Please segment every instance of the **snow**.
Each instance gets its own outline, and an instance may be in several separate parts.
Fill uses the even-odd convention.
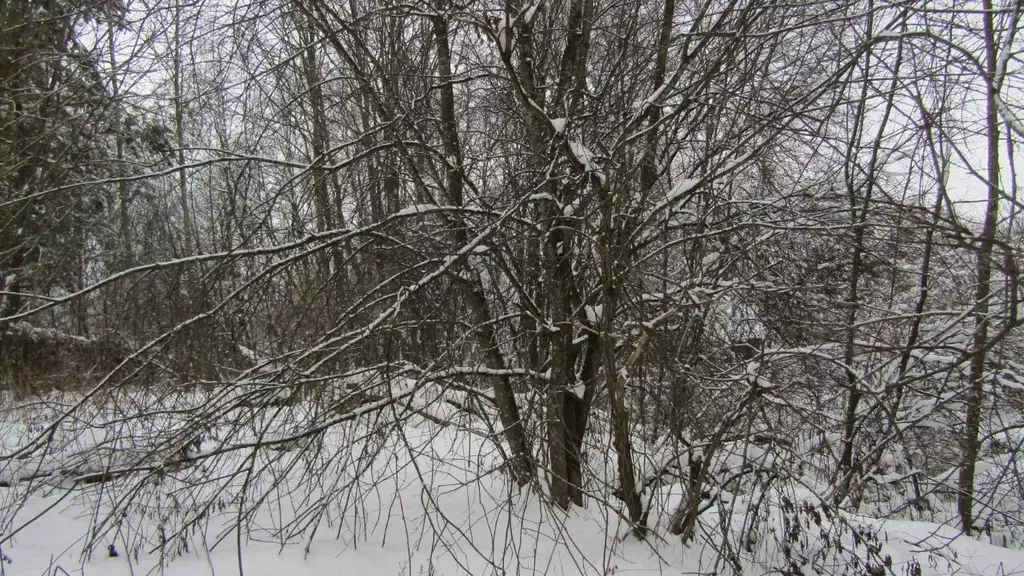
[[[642,543],[624,539],[593,511],[552,516],[536,499],[509,497],[493,484],[475,490],[439,491],[429,496],[416,493],[422,485],[415,481],[408,487],[384,481],[378,493],[367,492],[366,512],[369,520],[365,539],[358,544],[338,542],[327,533],[306,543],[280,544],[259,536],[242,538],[241,550],[233,537],[212,550],[202,541],[214,537],[212,526],[201,530],[193,545],[159,571],[169,576],[182,575],[226,574],[315,576],[327,574],[490,574],[495,568],[484,557],[495,556],[495,564],[513,574],[609,574],[617,568],[656,574],[682,561],[679,551],[662,561]],[[117,538],[113,542],[120,556],[111,559],[104,549],[96,551],[91,558],[81,562],[75,552],[76,533],[89,530],[88,517],[75,517],[76,503],[61,508],[65,517],[52,516],[53,520],[39,523],[19,535],[17,543],[4,550],[11,559],[8,573],[27,574],[79,573],[115,576],[145,573],[160,567],[158,553],[140,553],[138,560]],[[434,472],[433,478],[441,484],[455,482],[464,474]],[[51,499],[33,500],[26,513],[39,513],[52,503]],[[446,533],[444,538],[431,538],[427,533],[431,522]],[[444,512],[429,512],[428,497]]]
[[[700,185],[703,180],[697,179],[682,179],[674,185],[667,195],[666,198],[657,204],[652,208],[651,213],[655,214],[667,208],[671,207],[679,200],[683,198]],[[694,222],[700,218],[694,217]],[[685,224],[686,220],[679,223]]]
[[[581,380],[577,379],[575,384],[572,390],[574,395],[579,399],[583,399],[585,394],[585,385]]]
[[[577,199],[572,202],[563,206],[562,211],[563,216],[569,217],[574,215],[580,203],[579,199]]]
[[[670,191],[665,200],[665,204],[670,204],[687,194],[698,186],[702,180],[699,179],[681,179]]]
[[[580,142],[575,140],[569,140],[568,145],[572,154],[584,169],[584,172],[594,174],[603,185],[606,180],[606,175],[596,166],[595,159],[595,155],[584,145]]]
[[[862,514],[826,510],[814,490],[782,482],[766,490],[757,478],[768,478],[785,465],[786,438],[759,444],[726,442],[716,449],[694,443],[689,455],[707,459],[717,477],[749,479],[713,488],[692,541],[685,544],[667,531],[674,513],[687,496],[685,484],[672,476],[685,473],[688,458],[667,452],[662,439],[642,459],[645,470],[675,469],[642,493],[651,510],[651,537],[640,542],[621,518],[621,506],[597,484],[585,506],[563,511],[545,504],[533,489],[519,490],[500,473],[501,453],[491,429],[455,405],[468,403],[468,395],[444,380],[433,383],[372,369],[337,384],[366,390],[387,384],[397,402],[380,401],[393,408],[334,425],[318,441],[304,443],[302,414],[314,407],[300,403],[271,410],[232,410],[198,442],[183,446],[201,458],[195,466],[150,476],[81,486],[73,482],[85,470],[105,470],[143,459],[146,442],[187,423],[172,411],[155,411],[124,429],[116,413],[97,406],[101,421],[74,420],[58,427],[54,440],[66,456],[51,462],[52,472],[82,458],[74,477],[25,480],[0,489],[0,550],[9,560],[5,575],[216,575],[227,574],[319,576],[327,574],[545,574],[560,575],[736,573],[719,555],[723,542],[742,543],[735,556],[744,574],[782,573],[796,557],[804,574],[869,573],[859,562],[891,562],[892,574],[952,575],[1012,574],[1024,571],[1024,552],[961,536],[953,527],[929,521],[885,520]],[[26,408],[18,418],[0,420],[0,474],[22,460],[8,458],[49,417],[38,408]],[[587,445],[587,465],[595,479],[611,488],[617,463],[608,438],[600,435]],[[127,521],[104,533],[104,517],[135,489],[143,496],[136,505],[116,509]],[[978,468],[980,482],[1004,467],[1012,456],[1006,454]],[[207,406],[218,397],[195,394],[175,406]],[[91,554],[81,554],[85,534],[102,533]],[[246,451],[226,452],[225,446],[247,440],[263,442]],[[191,528],[179,536],[164,531],[191,517]],[[255,473],[243,483],[233,478],[251,462]],[[896,482],[912,473],[878,475],[878,481]],[[236,530],[238,518],[252,520],[248,530]],[[571,392],[582,398],[584,386],[576,379]],[[467,373],[487,373],[485,366],[466,366]],[[232,430],[249,430],[231,442],[227,439]],[[39,517],[12,536],[10,529]],[[596,421],[595,429],[607,429],[606,422]],[[117,558],[106,552],[113,544]],[[670,462],[666,468],[650,461]]]
[[[585,171],[592,171],[595,169],[593,163],[593,153],[581,143],[575,140],[571,140],[568,142],[570,149],[574,156],[584,167]]]
[[[240,344],[236,346],[240,354],[250,362],[255,365],[262,364],[263,362],[259,354],[253,350]]]
[[[998,113],[1012,130],[1019,136],[1024,136],[1024,121],[1017,117],[1013,111],[998,93],[995,96],[995,102]]]
[[[417,204],[404,208],[393,214],[394,217],[402,217],[425,213],[442,210],[442,207],[434,204]]]
[[[642,113],[646,111],[649,107],[654,105],[661,97],[668,88],[668,84],[662,83],[645,100],[640,107],[639,111]]]
[[[65,333],[52,328],[38,327],[22,321],[11,324],[7,329],[8,332],[20,334],[29,338],[34,341],[48,341],[56,343],[64,343],[86,345],[95,343],[95,341],[88,338],[72,334]]]
[[[533,3],[521,14],[520,18],[524,25],[527,25],[531,24],[540,3],[539,0]]]
[[[702,267],[709,267],[713,264],[718,261],[721,255],[717,252],[710,252],[702,258]]]
[[[498,31],[498,36],[499,46],[502,52],[509,52],[509,29],[513,23],[509,21],[508,15],[506,13],[502,18]]]

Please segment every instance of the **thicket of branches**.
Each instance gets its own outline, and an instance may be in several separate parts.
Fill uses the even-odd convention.
[[[409,417],[480,431],[501,454],[497,474],[565,509],[596,499],[621,510],[640,538],[646,533],[652,493],[671,478],[688,488],[670,529],[690,539],[709,498],[754,476],[780,482],[816,479],[823,503],[890,514],[926,514],[947,502],[965,532],[1004,531],[1020,544],[1024,522],[1000,498],[1024,498],[975,484],[979,465],[1018,451],[1023,424],[1015,152],[1023,129],[1019,2],[641,0],[370,1],[257,0],[247,3],[74,0],[9,0],[0,7],[0,360],[7,405],[39,412],[40,424],[0,452],[0,466],[31,487],[56,474],[109,483],[108,530],[159,481],[208,487],[201,463],[235,457],[240,475],[256,476],[287,459],[289,470],[321,470],[369,439],[348,433],[398,434]],[[242,495],[237,521],[244,526],[277,486],[237,477],[221,490]],[[58,432],[85,420],[101,435],[122,428],[69,463]],[[711,464],[739,445],[777,458],[726,473]],[[165,529],[187,531],[220,496],[212,497]],[[309,510],[341,498],[351,486],[334,485]],[[612,475],[591,465],[610,446]],[[343,429],[341,448],[324,440]],[[314,521],[285,531],[316,530]]]

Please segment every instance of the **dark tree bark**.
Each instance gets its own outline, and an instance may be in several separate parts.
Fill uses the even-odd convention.
[[[965,395],[966,415],[962,440],[962,454],[958,480],[957,506],[962,530],[969,535],[974,531],[975,474],[980,446],[979,437],[984,398],[986,355],[989,347],[990,307],[994,244],[996,236],[1000,201],[999,117],[996,99],[999,86],[996,74],[998,63],[997,43],[994,27],[993,5],[991,0],[983,0],[983,38],[985,50],[986,96],[985,132],[987,139],[987,198],[984,222],[977,254],[977,286],[975,294],[975,325],[972,354],[970,359],[967,390]]]

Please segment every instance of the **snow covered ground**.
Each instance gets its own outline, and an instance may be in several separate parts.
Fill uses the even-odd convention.
[[[165,467],[158,473],[138,464],[151,461],[139,420],[132,434],[113,440],[109,427],[62,426],[48,457],[0,459],[0,507],[1,575],[55,575],[226,574],[319,576],[328,574],[407,575],[508,574],[909,574],[1024,574],[1024,552],[960,536],[955,528],[928,522],[885,520],[839,512],[820,502],[810,490],[781,482],[719,496],[702,515],[695,539],[685,544],[667,528],[683,492],[679,483],[662,486],[650,497],[652,532],[639,541],[619,517],[620,502],[593,486],[586,507],[564,512],[545,504],[534,490],[519,491],[501,474],[498,447],[473,426],[443,425],[418,417],[355,420],[334,426],[311,442],[296,441],[273,448],[223,451],[229,438],[235,447],[247,439],[235,427],[211,432],[195,446],[193,454],[210,456],[187,468]],[[38,422],[5,422],[3,456],[8,457],[48,424],[45,418]],[[244,420],[254,435],[280,437],[295,420],[281,412],[263,424],[251,415]],[[136,465],[140,471],[103,482],[75,482],[83,473]],[[148,421],[175,427],[174,416],[163,412]],[[589,461],[599,467],[607,455],[595,449]],[[91,553],[82,552],[89,536],[96,535]]]

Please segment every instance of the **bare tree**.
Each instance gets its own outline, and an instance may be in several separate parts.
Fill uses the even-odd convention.
[[[133,34],[117,35],[113,8],[106,7],[105,64],[87,67],[76,51],[86,23],[61,19],[47,45],[30,47],[17,23],[43,8],[23,2],[4,9],[2,98],[41,108],[65,89],[90,94],[81,105],[110,127],[109,149],[49,134],[47,121],[80,133],[80,119],[53,105],[42,124],[18,109],[0,111],[5,178],[0,263],[5,275],[1,321],[28,334],[50,329],[69,343],[101,323],[117,336],[98,380],[58,407],[52,422],[0,457],[0,466],[38,463],[32,479],[54,476],[65,449],[55,438],[58,422],[95,419],[144,423],[113,455],[91,446],[74,467],[76,484],[109,484],[93,541],[116,528],[135,506],[168,506],[149,486],[168,481],[196,496],[191,508],[173,510],[159,526],[161,550],[230,501],[240,532],[295,484],[312,494],[277,535],[284,540],[314,533],[336,505],[357,509],[365,476],[380,474],[390,445],[410,447],[409,429],[421,422],[483,438],[496,464],[480,464],[474,482],[496,470],[507,476],[509,493],[539,494],[557,510],[603,503],[644,539],[675,488],[667,530],[695,541],[712,506],[721,510],[721,561],[738,567],[725,494],[814,485],[829,508],[870,509],[880,477],[910,491],[893,509],[954,500],[937,474],[959,465],[956,505],[966,533],[972,530],[992,374],[1007,367],[1017,328],[1016,245],[1000,229],[1000,205],[1008,205],[1000,138],[1016,138],[1013,93],[1003,87],[1016,61],[1017,6],[939,9],[878,0],[777,3],[710,0],[512,0],[500,4],[443,0],[340,2],[256,0],[241,4],[177,5],[138,16]],[[987,185],[986,212],[980,227],[965,220],[951,195],[948,177],[959,161]],[[121,255],[99,267],[81,264],[99,242],[83,200],[93,188],[106,190],[116,221],[104,238]],[[971,130],[952,112],[983,90],[987,166],[977,170],[963,148]],[[47,258],[61,243],[77,243],[78,268]],[[961,446],[928,446],[923,435],[935,429]],[[46,50],[62,56],[39,66],[17,66]],[[81,321],[73,334],[62,318],[77,304]],[[134,52],[121,50],[126,35],[150,39]],[[74,157],[75,174],[53,160],[58,151]],[[743,530],[753,531],[762,511],[753,504]],[[61,75],[60,91],[32,87]],[[213,476],[215,466],[231,467],[231,479]]]

